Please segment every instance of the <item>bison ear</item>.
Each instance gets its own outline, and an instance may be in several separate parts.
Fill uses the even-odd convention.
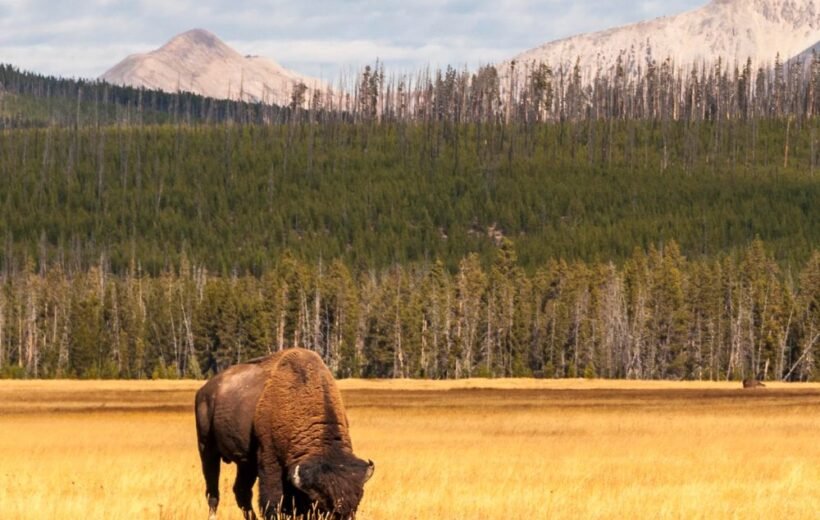
[[[374,472],[375,466],[373,462],[373,461],[368,459],[368,466],[366,470],[364,481],[365,482],[367,482],[372,476]]]

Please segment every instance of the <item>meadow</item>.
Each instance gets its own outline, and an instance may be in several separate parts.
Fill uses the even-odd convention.
[[[358,517],[366,519],[672,518],[816,518],[820,506],[820,384],[771,384],[765,389],[741,390],[738,383],[688,383],[582,380],[474,380],[450,382],[340,380],[347,408],[356,455],[376,461],[376,474],[368,484]],[[139,519],[206,519],[207,509],[195,441],[192,404],[198,381],[1,381],[0,386],[0,516],[4,519]],[[235,467],[223,465],[219,519],[240,519],[231,491]]]

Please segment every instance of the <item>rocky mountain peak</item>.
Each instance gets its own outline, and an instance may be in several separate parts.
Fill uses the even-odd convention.
[[[103,74],[102,79],[112,83],[174,92],[180,90],[216,98],[242,99],[246,101],[285,104],[290,103],[294,87],[302,82],[310,89],[323,87],[318,80],[288,70],[272,60],[255,56],[243,56],[212,33],[204,29],[193,29],[175,36],[160,48],[146,53],[129,56]]]
[[[634,69],[642,64],[648,54],[660,62],[670,57],[677,66],[689,66],[712,62],[722,57],[724,63],[743,62],[750,58],[757,64],[772,63],[778,54],[785,59],[795,56],[817,42],[820,37],[820,13],[817,0],[713,0],[702,7],[673,16],[669,16],[594,33],[584,34],[547,43],[512,58],[520,64],[545,63],[555,68],[569,68],[579,59],[588,77],[601,69],[607,70],[615,64],[619,56],[627,58],[627,67]]]
[[[197,45],[201,45],[209,47],[216,47],[225,45],[216,35],[204,29],[196,28],[180,34],[172,38],[168,44],[182,42]]]

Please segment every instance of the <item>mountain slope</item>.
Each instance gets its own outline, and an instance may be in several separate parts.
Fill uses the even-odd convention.
[[[815,54],[820,54],[820,41],[819,41],[804,51],[793,58],[792,57],[792,61],[802,62],[809,63],[810,60],[814,58]]]
[[[100,79],[116,84],[162,90],[168,92],[186,91],[218,99],[230,99],[278,104],[289,104],[295,84],[304,83],[309,89],[322,87],[318,80],[287,70],[272,60],[255,56],[242,56],[210,32],[200,29],[195,29],[176,36],[159,49],[143,54],[137,54],[129,56],[103,74]]]
[[[674,16],[660,18],[595,33],[585,34],[551,42],[525,52],[513,58],[518,64],[545,63],[555,67],[571,67],[579,57],[583,68],[587,73],[600,66],[606,70],[616,62],[620,54],[624,55],[624,64],[629,70],[645,62],[648,51],[659,62],[670,56],[680,65],[712,61],[718,57],[730,62],[745,62],[749,57],[756,63],[774,62],[778,52],[783,61],[805,50],[820,39],[820,10],[815,0],[714,0],[703,7]]]

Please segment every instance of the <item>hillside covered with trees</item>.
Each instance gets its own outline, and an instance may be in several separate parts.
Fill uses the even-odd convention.
[[[207,98],[189,93],[170,93],[112,85],[101,81],[52,77],[21,70],[11,65],[0,63],[0,128],[15,128],[61,126],[67,127],[113,125],[134,125],[180,123],[216,123],[236,120],[265,124],[286,118],[287,109],[274,106]]]
[[[199,376],[292,344],[317,349],[338,375],[371,377],[570,376],[718,379],[758,376],[803,380],[818,378],[816,352],[820,328],[820,139],[820,66],[726,67],[683,69],[647,58],[646,69],[629,78],[617,67],[586,81],[577,70],[558,71],[532,66],[523,74],[504,74],[489,66],[472,73],[450,69],[392,78],[379,67],[366,68],[349,89],[305,99],[297,88],[290,107],[260,106],[41,77],[0,68],[0,341],[0,372],[6,376],[147,377]]]
[[[814,128],[794,128],[786,144],[788,120],[701,124],[695,128],[681,122],[658,127],[633,121],[615,124],[591,122],[544,124],[531,131],[511,125],[498,128],[464,125],[454,130],[388,123],[372,128],[360,124],[314,125],[165,127],[67,130],[52,128],[8,132],[0,137],[0,213],[0,235],[5,241],[0,261],[13,265],[28,256],[47,264],[59,259],[79,270],[107,257],[114,272],[121,273],[133,259],[152,275],[176,264],[182,251],[213,272],[249,271],[262,275],[285,247],[305,261],[340,258],[351,266],[372,268],[439,259],[451,270],[470,252],[478,252],[487,265],[501,235],[515,240],[522,265],[531,270],[552,258],[623,261],[635,249],[675,239],[688,257],[707,257],[742,246],[758,236],[777,250],[778,260],[795,266],[805,261],[820,240],[817,151],[813,149]]]

